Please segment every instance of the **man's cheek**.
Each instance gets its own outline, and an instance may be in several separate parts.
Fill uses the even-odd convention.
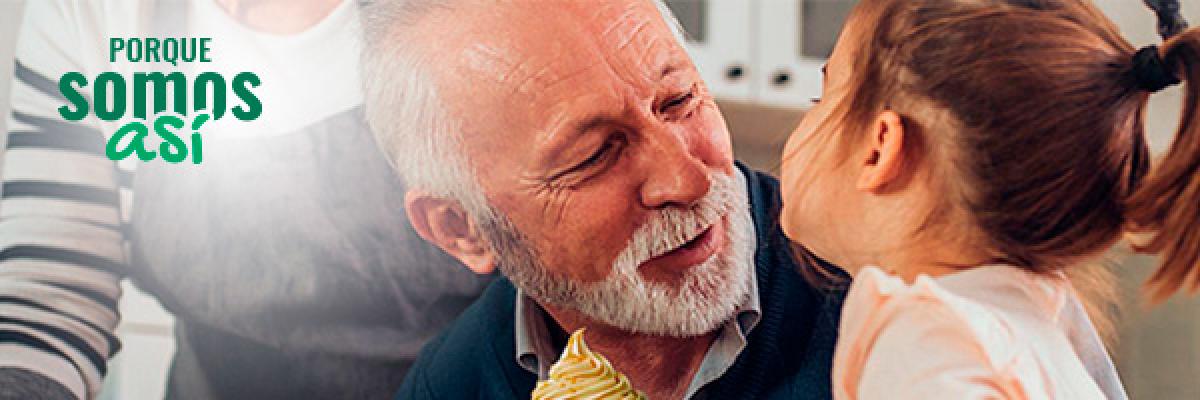
[[[570,210],[568,218],[571,223],[561,225],[563,229],[559,231],[560,239],[564,245],[562,251],[572,253],[579,263],[593,265],[597,279],[604,278],[616,257],[628,244],[639,219],[637,213],[631,210],[627,202],[617,201],[610,196],[597,193],[589,193],[594,195]]]
[[[586,220],[548,233],[544,246],[547,250],[542,256],[548,267],[584,282],[593,282],[600,281],[607,277],[612,267],[612,263],[622,250],[628,239],[621,239],[625,232],[606,223],[606,219],[593,216],[591,220]]]

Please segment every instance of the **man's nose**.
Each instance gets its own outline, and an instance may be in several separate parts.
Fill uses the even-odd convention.
[[[658,141],[658,145],[645,160],[648,171],[646,180],[641,189],[642,201],[646,207],[654,209],[671,206],[684,207],[691,207],[709,192],[711,184],[710,169],[704,154],[708,151],[701,148],[709,144],[698,143],[702,138],[690,138],[677,135],[668,135],[666,139]]]

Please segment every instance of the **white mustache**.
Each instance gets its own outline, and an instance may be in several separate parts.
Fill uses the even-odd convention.
[[[713,172],[710,176],[711,183],[709,192],[689,209],[667,208],[656,211],[647,221],[635,231],[626,247],[617,257],[614,262],[614,272],[628,274],[636,272],[638,266],[647,261],[675,250],[695,239],[732,212],[737,209],[738,192],[733,177]]]

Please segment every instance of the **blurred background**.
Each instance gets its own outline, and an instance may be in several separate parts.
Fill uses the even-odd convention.
[[[718,100],[729,124],[739,158],[760,169],[776,173],[782,144],[812,99],[820,94],[820,68],[833,46],[845,15],[855,3],[850,0],[667,0],[689,35],[689,51]],[[1154,264],[1154,259],[1115,251],[1111,259],[1120,282],[1117,338],[1112,351],[1132,399],[1200,399],[1200,337],[1200,299],[1179,297],[1150,310],[1142,301],[1138,290]],[[125,346],[111,364],[103,399],[161,399],[164,380],[174,348],[172,317],[152,299],[126,283],[120,307],[123,320],[117,331]],[[1159,42],[1153,16],[1139,0],[1096,0],[1098,4],[1136,47]],[[0,91],[0,112],[8,115],[13,52],[25,0],[0,0]],[[1152,96],[1147,129],[1153,150],[1160,153],[1166,148],[1178,122],[1182,94],[1178,86]],[[1183,1],[1183,14],[1189,20],[1200,24],[1200,3]]]

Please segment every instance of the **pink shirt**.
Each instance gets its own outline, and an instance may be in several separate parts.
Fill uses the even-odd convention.
[[[921,276],[911,285],[874,267],[865,268],[856,276],[845,301],[834,360],[833,383],[834,399],[1125,399],[1125,394],[1107,355],[1067,281],[1060,277],[1034,274],[1011,266],[986,266],[936,278]]]

